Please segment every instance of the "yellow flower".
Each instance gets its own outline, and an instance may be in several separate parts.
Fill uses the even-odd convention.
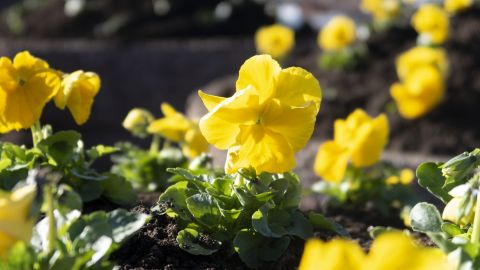
[[[61,83],[62,87],[54,99],[56,106],[63,111],[67,106],[75,121],[79,125],[84,124],[89,118],[94,99],[99,91],[101,82],[99,76],[92,72],[85,72],[81,70],[69,74],[65,74]]]
[[[389,129],[387,117],[383,114],[373,119],[361,109],[357,109],[348,116],[346,120],[340,119],[336,120],[334,124],[334,140],[329,141],[321,145],[317,154],[314,165],[314,170],[319,176],[328,181],[337,182],[342,181],[350,159],[354,167],[367,167],[377,163],[388,140]]]
[[[413,180],[415,176],[413,171],[410,169],[404,169],[400,171],[400,175],[399,176],[393,175],[395,176],[391,176],[386,179],[386,183],[391,185],[398,184],[409,185]]]
[[[410,238],[401,232],[388,232],[379,236],[373,243],[369,254],[365,254],[362,250],[359,245],[351,241],[340,239],[334,239],[327,243],[317,240],[309,240],[306,244],[303,256],[300,263],[299,270],[367,270],[429,270],[433,269],[440,270],[453,270],[454,268],[448,261],[447,256],[442,253],[439,249],[421,247],[414,244]]]
[[[444,94],[444,81],[439,71],[435,68],[431,66],[425,66],[415,69],[405,80],[403,83],[396,83],[391,86],[391,94],[397,105],[400,113],[404,118],[411,119],[417,118],[425,114],[431,110],[437,105],[439,104]]]
[[[294,31],[287,27],[279,24],[275,24],[270,26],[262,27],[256,32],[255,37],[255,42],[258,53],[270,54],[274,59],[280,59],[286,56],[290,52],[293,47],[295,43],[295,36]]]
[[[28,242],[31,236],[34,223],[34,219],[29,216],[31,205],[36,193],[36,188],[33,184],[29,186],[25,186],[10,193],[4,192],[0,192],[0,257],[6,254],[8,251],[16,242],[21,241]]]
[[[29,52],[25,51],[19,53],[14,57],[13,62],[7,57],[0,57],[0,132],[4,133],[13,130],[28,129],[40,119],[44,107],[57,92],[60,85],[60,79],[56,73],[50,69],[48,63],[40,59],[32,56]]]
[[[416,31],[430,41],[429,43],[437,44],[441,44],[448,38],[449,32],[449,18],[447,13],[443,9],[438,6],[434,4],[423,4],[419,9],[412,17],[412,25]]]
[[[399,0],[362,0],[361,5],[361,10],[369,14],[371,14],[375,21],[387,21],[392,19],[396,17],[400,10],[401,4]]]
[[[240,68],[239,77],[236,83],[236,93],[231,97],[225,98],[208,95],[199,90],[200,96],[209,113],[202,117],[200,121],[200,128],[207,141],[220,149],[228,149],[228,156],[226,164],[226,172],[233,173],[239,169],[253,167],[257,173],[263,172],[280,173],[291,170],[295,165],[294,153],[305,146],[313,131],[317,113],[320,107],[321,95],[320,85],[313,75],[305,70],[297,67],[282,69],[277,62],[268,55],[260,55],[249,58]]]
[[[170,141],[181,144],[183,152],[186,156],[192,158],[197,156],[204,152],[208,151],[208,143],[199,131],[198,123],[187,118],[182,114],[176,111],[172,106],[167,103],[162,103],[161,107],[164,117],[152,122],[147,129],[149,133],[159,135]]]
[[[338,51],[342,50],[353,43],[356,38],[356,26],[354,21],[348,17],[344,16],[335,16],[329,21],[321,31],[318,37],[318,43],[320,47],[324,50],[329,51]]]
[[[441,72],[442,76],[445,76],[448,71],[448,60],[445,52],[443,49],[427,47],[417,46],[403,53],[398,57],[396,61],[396,65],[397,73],[400,79],[403,80],[411,73],[416,69],[423,66],[428,65],[432,66],[436,68]]]
[[[471,224],[473,221],[475,213],[473,210],[469,213],[460,219],[459,220],[460,209],[462,206],[462,199],[458,197],[454,197],[447,203],[443,211],[442,216],[443,220],[450,221],[454,223],[462,226],[466,226],[467,224]]]
[[[451,13],[457,13],[457,12],[465,10],[472,6],[473,2],[472,0],[445,0],[444,5],[445,10]]]
[[[149,125],[154,119],[151,113],[148,111],[144,109],[138,108],[133,108],[127,115],[122,124],[123,127],[131,132],[136,135],[142,136],[142,138],[145,134]]]

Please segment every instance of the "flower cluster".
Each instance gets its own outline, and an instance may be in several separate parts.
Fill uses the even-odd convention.
[[[419,39],[423,44],[428,44],[439,45],[444,43],[448,37],[449,33],[449,18],[448,13],[439,6],[434,4],[423,4],[419,9],[412,17],[412,25],[419,34],[420,34]]]
[[[53,98],[57,107],[63,110],[67,107],[73,116],[77,124],[84,124],[88,119],[94,98],[98,93],[100,86],[100,79],[95,73],[79,71],[69,74],[65,74],[53,69],[43,60],[33,56],[28,51],[18,53],[12,60],[6,57],[0,58],[0,132],[4,133],[14,130],[27,129],[31,127],[40,120],[45,105]]]

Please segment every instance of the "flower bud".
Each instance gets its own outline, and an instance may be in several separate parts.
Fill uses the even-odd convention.
[[[130,131],[134,135],[142,138],[147,136],[147,129],[149,125],[154,119],[151,113],[144,109],[139,108],[135,108],[130,111],[125,119],[122,124],[124,128]]]
[[[445,163],[442,167],[442,173],[444,177],[448,178],[452,178],[458,180],[463,180],[473,173],[474,169],[479,165],[480,160],[477,155],[466,152],[451,159]]]
[[[449,201],[445,207],[443,212],[442,215],[443,220],[451,221],[452,222],[459,225],[464,226],[468,224],[472,223],[474,217],[474,213],[473,209],[463,217],[459,217],[460,209],[462,206],[462,198],[456,197],[455,197]]]

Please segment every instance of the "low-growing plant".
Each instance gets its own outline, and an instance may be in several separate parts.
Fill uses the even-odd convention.
[[[362,42],[357,39],[357,26],[351,18],[341,15],[339,15],[332,18],[322,29],[319,33],[317,40],[318,46],[322,49],[322,53],[318,59],[318,67],[325,70],[339,70],[356,68],[362,63],[367,54],[367,48]]]
[[[480,214],[480,201],[478,197],[480,182],[480,175],[477,171],[480,167],[480,148],[461,154],[444,163],[425,162],[417,168],[417,175],[419,184],[446,204],[442,216],[435,205],[423,202],[416,205],[410,213],[411,224],[413,230],[425,233],[446,253],[450,255],[458,265],[458,269],[478,269],[480,265]]]
[[[387,162],[380,162],[381,154],[388,141],[389,129],[387,118],[383,114],[373,119],[361,109],[357,109],[346,118],[336,120],[334,126],[334,139],[321,144],[316,157],[314,167],[316,174],[325,180],[317,183],[312,187],[312,191],[327,194],[330,198],[330,204],[340,207],[362,207],[372,202],[374,207],[386,215],[391,214],[392,207],[398,209],[416,202],[416,197],[409,185],[414,177],[413,172],[407,169],[400,169]]]
[[[312,236],[314,227],[320,228],[346,234],[339,226],[320,214],[311,213],[307,216],[300,212],[299,207],[302,191],[299,178],[290,171],[295,165],[294,153],[302,148],[311,136],[318,111],[320,107],[321,93],[320,87],[313,75],[302,69],[296,67],[283,69],[269,55],[259,55],[248,59],[241,68],[237,82],[237,92],[231,97],[225,98],[199,93],[209,112],[200,121],[200,128],[207,141],[221,149],[228,149],[228,155],[225,167],[226,174],[213,176],[209,173],[198,173],[180,168],[170,170],[178,175],[179,182],[169,187],[160,197],[159,204],[155,209],[176,218],[182,230],[178,233],[177,241],[182,249],[197,255],[210,255],[221,248],[237,254],[246,265],[252,268],[260,268],[277,260],[285,251],[293,238],[306,238]]]
[[[164,117],[157,120],[155,120],[152,114],[146,110],[137,108],[130,111],[123,123],[123,127],[128,130],[136,137],[145,138],[151,137],[152,141],[149,149],[144,149],[131,143],[120,143],[116,146],[121,150],[112,159],[114,165],[112,168],[112,172],[123,176],[133,184],[135,188],[153,191],[161,191],[166,189],[171,184],[168,180],[172,175],[165,169],[179,167],[188,167],[188,160],[195,158],[208,151],[208,144],[200,132],[197,121],[189,119],[177,111],[167,103],[163,103],[161,107]]]

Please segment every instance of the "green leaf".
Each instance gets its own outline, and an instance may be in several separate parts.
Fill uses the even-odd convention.
[[[76,192],[69,186],[63,184],[59,186],[57,193],[58,198],[57,199],[58,205],[57,209],[64,215],[66,215],[73,210],[77,210],[81,211],[83,206],[83,203],[80,195]]]
[[[169,187],[159,198],[159,202],[170,206],[171,212],[175,214],[180,216],[183,220],[188,220],[190,216],[189,211],[187,207],[186,201],[189,195],[188,192],[188,181],[181,181]],[[171,216],[169,211],[166,212]]]
[[[372,239],[376,239],[379,236],[387,232],[395,232],[401,231],[395,228],[391,227],[376,226],[372,228],[369,228],[369,234]]]
[[[81,138],[81,134],[77,132],[73,131],[61,131],[54,134],[46,139],[41,141],[37,144],[37,148],[41,150],[43,154],[47,156],[49,160],[49,163],[55,166],[58,165],[62,166],[69,163],[72,159],[78,144]]]
[[[233,242],[235,251],[239,254],[240,259],[250,268],[259,268],[267,266],[267,264],[277,261],[288,247],[290,243],[290,237],[274,238],[268,238],[254,232],[246,230],[240,230],[237,234]]]
[[[434,205],[427,203],[423,202],[419,203],[413,207],[410,213],[411,226],[413,230],[425,233],[430,232],[441,232],[442,224],[443,222],[440,213]]]
[[[123,177],[109,173],[104,174],[107,178],[100,183],[104,191],[102,195],[109,199],[111,201],[117,204],[125,206],[130,206],[136,203],[137,195],[132,186],[130,182],[126,181]]]
[[[129,212],[123,209],[118,209],[111,212],[107,213],[107,217],[112,228],[113,239],[115,243],[122,243],[141,228],[145,224],[150,220],[150,216],[142,213]]]
[[[288,208],[290,207],[294,208],[298,208],[299,205],[302,197],[302,187],[300,183],[300,178],[299,180],[298,176],[291,172],[283,174],[283,176],[287,181],[288,179],[288,188],[279,203],[282,207]]]
[[[111,154],[119,151],[119,148],[114,147],[110,146],[99,145],[95,146],[86,151],[87,154],[90,160],[93,161],[97,159],[106,155],[110,155]]]
[[[459,226],[453,223],[448,222],[444,222],[441,227],[442,231],[446,232],[447,233],[451,236],[453,237],[459,235],[463,234],[464,232]]]
[[[266,237],[271,237],[278,238],[287,235],[294,235],[304,239],[312,236],[313,232],[313,228],[309,220],[300,212],[295,210],[293,211],[283,210],[275,208],[270,208],[264,205],[252,215],[252,226],[256,231]]]
[[[212,228],[218,225],[220,221],[221,217],[220,211],[214,198],[207,193],[198,193],[186,199],[187,207],[194,218],[196,218],[200,222],[210,228]]]
[[[325,230],[332,231],[340,235],[341,236],[350,238],[350,236],[348,232],[342,226],[330,219],[319,213],[311,212],[310,212],[308,216],[309,219],[314,228]]]
[[[454,186],[444,186],[446,181],[442,174],[441,170],[437,164],[431,162],[427,162],[423,163],[417,168],[416,173],[418,180],[419,185],[426,189],[445,203],[448,203],[452,197],[448,193]]]
[[[200,241],[200,234],[195,229],[188,228],[179,232],[176,239],[179,247],[188,252],[194,255],[210,255],[218,251],[221,246],[221,242],[210,239],[209,241],[212,242],[209,247],[202,245],[202,241]]]

